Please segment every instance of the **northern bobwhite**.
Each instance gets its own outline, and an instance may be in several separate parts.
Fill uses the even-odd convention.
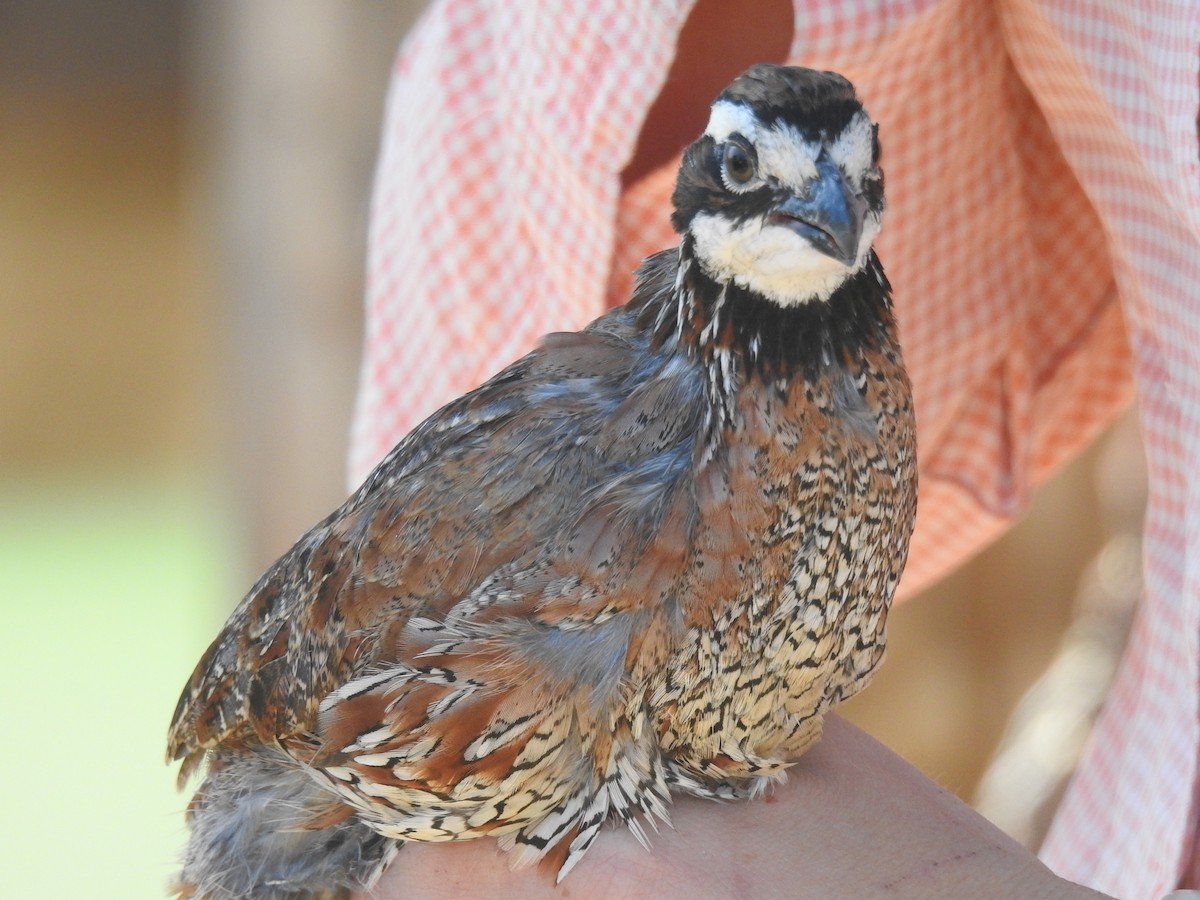
[[[344,504],[312,529],[254,585],[199,663],[179,702],[169,736],[169,758],[183,760],[181,779],[205,758],[208,771],[189,809],[190,837],[177,890],[186,898],[336,898],[373,881],[404,842],[496,837],[518,865],[546,857],[563,878],[610,819],[641,832],[641,818],[666,819],[672,790],[716,798],[752,796],[784,772],[819,735],[823,712],[862,687],[882,656],[886,613],[903,567],[915,514],[916,464],[912,399],[899,348],[888,283],[872,246],[885,208],[878,133],[847,80],[834,73],[760,64],[740,76],[716,99],[705,133],[685,150],[672,200],[679,247],[645,259],[630,301],[575,333],[549,335],[528,355],[429,418],[398,445]]]

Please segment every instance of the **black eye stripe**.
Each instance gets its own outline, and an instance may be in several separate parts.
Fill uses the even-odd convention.
[[[739,132],[734,131],[726,139],[726,143],[734,144],[740,147],[747,155],[751,156],[752,159],[756,157],[756,151],[754,145],[743,135]]]
[[[750,160],[753,165],[757,168],[758,163],[757,152],[753,144],[738,132],[733,132],[723,142],[714,144],[715,159],[718,163],[722,161],[726,148],[731,145],[738,147]]]

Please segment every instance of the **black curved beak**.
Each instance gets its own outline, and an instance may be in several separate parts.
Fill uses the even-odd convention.
[[[769,213],[767,222],[790,228],[810,242],[815,248],[848,266],[852,265],[857,257],[866,202],[849,188],[838,167],[823,150],[816,162],[819,178],[810,184],[804,196],[790,196]]]

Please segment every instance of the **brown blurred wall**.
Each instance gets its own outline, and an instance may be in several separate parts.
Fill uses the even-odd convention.
[[[292,543],[299,533],[344,498],[348,426],[358,377],[368,202],[389,71],[402,36],[423,5],[420,0],[332,4],[318,0],[221,1],[195,5],[189,18],[190,134],[195,165],[194,197],[203,241],[211,252],[213,285],[226,307],[221,383],[230,426],[225,457],[247,526],[245,549],[250,569],[261,569]]]

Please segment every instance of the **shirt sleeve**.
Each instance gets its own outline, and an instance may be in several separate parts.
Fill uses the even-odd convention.
[[[642,120],[669,67],[688,3],[496,3],[483,0],[451,0],[430,6],[399,54],[387,104],[370,223],[364,368],[351,439],[350,479],[356,484],[411,427],[442,404],[473,387],[532,347],[544,332],[579,328],[601,311],[612,249],[620,171],[633,149]]]

